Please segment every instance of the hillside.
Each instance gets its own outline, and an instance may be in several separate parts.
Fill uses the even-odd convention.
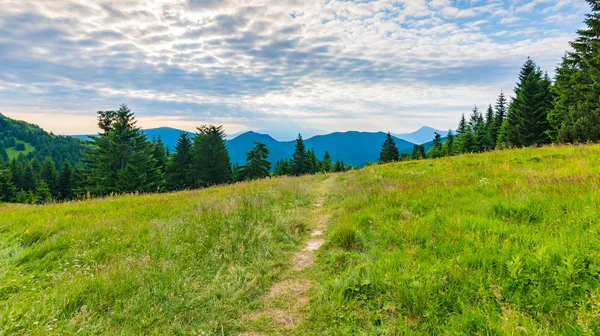
[[[272,179],[204,190],[145,196],[128,196],[43,206],[3,205],[0,209],[0,329],[5,334],[156,334],[246,335],[459,334],[579,334],[600,332],[600,253],[600,200],[597,196],[600,178],[600,145],[523,149],[369,167],[341,174]]]
[[[22,121],[14,120],[5,116],[0,113],[0,145],[6,150],[9,159],[18,158],[21,154],[26,158],[36,158],[41,161],[47,157],[51,157],[55,163],[61,164],[65,159],[73,162],[77,162],[81,159],[86,143],[68,136],[57,136],[43,130],[39,126]],[[19,148],[19,143],[24,146]]]

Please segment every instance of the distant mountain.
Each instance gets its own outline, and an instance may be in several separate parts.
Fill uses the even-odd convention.
[[[431,141],[435,136],[435,132],[439,133],[442,137],[446,137],[449,131],[443,131],[439,130],[426,126],[425,126],[414,132],[403,134],[391,134],[396,137],[416,144],[423,144]]]
[[[379,155],[382,144],[387,134],[382,132],[374,133],[351,131],[342,133],[334,133],[326,135],[315,136],[304,141],[307,149],[313,148],[318,158],[321,159],[328,150],[333,160],[341,160],[349,164],[356,166],[362,166],[369,162],[376,161]],[[231,140],[227,141],[228,148],[232,161],[240,164],[244,164],[246,160],[246,153],[253,147],[255,142],[261,142],[265,144],[270,152],[269,160],[274,164],[278,160],[284,158],[290,158],[294,151],[295,141],[280,142],[268,135],[252,132],[246,132]],[[401,152],[412,152],[414,144],[397,138],[393,138]]]
[[[313,149],[320,160],[328,150],[333,160],[341,160],[346,163],[356,166],[362,166],[369,162],[377,161],[382,144],[387,134],[383,132],[372,133],[368,132],[348,131],[350,132],[338,132],[325,135],[318,135],[305,140],[306,147]],[[248,131],[226,141],[232,163],[244,164],[246,160],[246,153],[253,147],[255,142],[263,142],[270,151],[269,159],[274,165],[277,160],[284,158],[290,158],[294,150],[295,141],[278,141],[269,135]],[[180,133],[186,131],[165,127],[143,130],[149,139],[160,137],[165,145],[173,151]],[[395,142],[401,152],[411,153],[415,143],[394,137]],[[431,129],[431,140],[435,129],[429,128],[419,134],[427,134]],[[89,140],[88,135],[75,136],[80,139]],[[194,136],[193,132],[188,132],[190,136]]]

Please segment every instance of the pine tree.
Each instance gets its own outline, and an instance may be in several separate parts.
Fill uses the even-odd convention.
[[[459,135],[465,132],[466,130],[467,125],[466,121],[465,116],[463,113],[462,116],[458,126],[457,133]]]
[[[168,157],[167,153],[167,149],[160,137],[156,138],[153,138],[151,142],[152,144],[152,150],[153,156],[156,161],[156,166],[158,170],[159,178],[158,176],[159,181],[157,187],[160,190],[164,188],[166,184],[166,169]]]
[[[232,174],[230,157],[225,142],[225,134],[222,126],[204,125],[196,129],[197,133],[195,137],[192,152],[192,163],[191,170],[194,180],[194,185],[198,187],[203,187],[216,185],[230,183],[232,179]]]
[[[486,129],[488,132],[490,135],[493,129],[493,126],[495,122],[495,118],[494,111],[491,104],[488,107],[485,118],[485,125]]]
[[[52,201],[52,197],[51,192],[47,184],[43,180],[38,183],[36,188],[34,192],[35,203],[38,204],[44,204]]]
[[[452,131],[453,130],[449,130],[447,136],[447,140],[444,144],[446,147],[445,151],[443,151],[445,156],[446,155],[449,156],[454,155],[456,149],[455,148],[455,136]]]
[[[427,158],[425,151],[425,147],[421,145],[417,145],[415,144],[413,148],[412,157],[413,160],[419,160]]]
[[[507,115],[508,111],[508,103],[503,92],[501,92],[496,102],[495,107],[495,111],[494,120],[490,133],[493,148],[496,148],[501,127]]]
[[[285,159],[281,159],[277,161],[273,174],[275,176],[281,176],[290,175],[291,173],[290,166],[290,162]]]
[[[15,196],[16,190],[15,186],[13,183],[11,170],[7,167],[2,167],[0,164],[0,202],[9,202],[13,201]]]
[[[167,188],[170,190],[178,190],[190,188],[193,186],[193,181],[191,173],[192,157],[192,142],[187,132],[182,132],[179,137],[176,144],[175,152],[172,156],[170,161],[167,166]]]
[[[153,147],[146,137],[136,125],[136,121],[134,115],[126,105],[121,105],[118,111],[98,111],[98,124],[101,131],[97,136],[92,136],[93,149],[87,152],[84,162],[87,167],[87,173],[85,179],[86,189],[94,195],[104,195],[112,193],[125,193],[138,191],[147,192],[156,191],[162,181],[156,160],[153,156]]]
[[[551,90],[551,81],[547,75],[544,76],[533,60],[527,59],[521,70],[519,77],[520,81],[515,89],[515,97],[510,104],[507,119],[508,122],[504,139],[509,146],[515,146],[519,147],[526,146],[542,145],[551,142],[548,133],[550,126],[548,119],[548,113],[552,108],[553,96]]]
[[[434,137],[432,146],[428,153],[428,157],[431,158],[438,158],[443,156],[444,154],[442,151],[442,138],[440,134],[436,132],[435,133],[435,137]]]
[[[333,170],[335,172],[341,172],[345,171],[345,166],[343,162],[337,159],[334,165]]]
[[[58,197],[58,175],[54,161],[50,157],[46,157],[46,158],[42,164],[41,171],[40,176],[41,174],[41,179],[45,182],[51,193],[53,197]]]
[[[0,162],[8,162],[9,160],[8,154],[4,148],[0,148]]]
[[[317,158],[314,149],[309,149],[307,152],[307,157],[309,168],[309,173],[314,174],[319,172],[320,170],[320,163]]]
[[[476,126],[480,120],[482,118],[478,108],[475,106],[472,111],[468,124],[473,130],[477,127]]]
[[[475,139],[475,137],[470,125],[467,125],[465,131],[457,137],[458,153],[473,153],[478,151],[479,147]]]
[[[297,176],[309,173],[309,167],[308,154],[306,150],[302,136],[299,133],[295,146],[295,150],[293,154],[292,159],[290,164],[291,174]]]
[[[596,142],[600,140],[600,88],[600,43],[600,0],[586,0],[591,7],[592,12],[586,15],[586,28],[577,31],[577,39],[571,45],[573,51],[568,53],[564,58],[556,73],[555,90],[557,95],[553,110],[549,113],[548,117],[553,128],[547,133],[558,142],[583,143],[590,141]]]
[[[481,117],[475,127],[474,134],[474,141],[477,147],[477,152],[489,151],[492,147],[492,141],[490,135],[489,137],[488,129],[486,126],[486,122]]]
[[[57,190],[59,195],[57,196],[59,200],[69,200],[73,198],[73,187],[74,189],[73,180],[73,172],[71,166],[67,160],[65,160],[62,167],[59,177],[58,182],[58,186]]]
[[[253,149],[246,153],[246,164],[243,168],[243,175],[245,180],[251,180],[264,178],[270,176],[271,163],[267,159],[269,155],[269,151],[265,144],[258,142],[256,142]]]
[[[232,168],[232,182],[234,183],[244,181],[245,178],[244,175],[243,167],[241,166],[236,162],[237,163],[233,163]]]
[[[400,157],[400,154],[395,142],[392,137],[390,132],[388,132],[385,140],[382,145],[380,155],[378,159],[379,163],[387,163],[392,162],[399,161]]]
[[[330,172],[333,170],[332,161],[330,155],[328,151],[326,151],[323,159],[321,163],[321,171],[326,172]]]

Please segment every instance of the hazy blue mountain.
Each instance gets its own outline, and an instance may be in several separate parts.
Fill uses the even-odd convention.
[[[435,129],[427,126],[425,126],[414,132],[402,134],[391,134],[396,137],[416,144],[423,144],[433,140],[432,139],[435,137],[435,132],[439,133],[442,137],[446,137],[448,133],[448,130],[444,131]]]
[[[361,166],[369,162],[376,161],[379,155],[382,144],[387,134],[382,132],[373,133],[350,131],[352,132],[337,133],[315,136],[304,141],[307,149],[313,148],[318,158],[322,159],[326,150],[329,152],[333,160],[341,160],[349,164],[357,166]],[[278,160],[282,158],[290,158],[294,150],[295,141],[289,141],[281,142],[274,139],[268,135],[251,132],[246,132],[231,140],[227,141],[227,145],[229,150],[232,161],[240,164],[244,164],[246,159],[245,153],[253,147],[255,142],[260,142],[265,143],[270,152],[269,160],[274,164]],[[398,147],[401,152],[411,152],[414,144],[400,139],[394,138]]]
[[[387,134],[383,132],[372,133],[368,132],[349,131],[333,133],[325,135],[320,135],[305,139],[306,147],[314,149],[320,160],[328,150],[333,160],[340,160],[356,166],[362,166],[368,162],[376,161],[379,155],[382,144]],[[265,144],[270,152],[269,160],[273,163],[282,158],[290,158],[294,150],[295,141],[279,141],[268,135],[250,131],[238,135],[226,142],[233,163],[244,164],[246,160],[246,153],[254,146],[255,142],[261,142]],[[165,127],[143,130],[149,139],[160,137],[165,145],[173,150],[180,133],[186,131]],[[414,143],[394,137],[399,150],[403,152],[412,153]],[[90,140],[87,135],[74,136],[79,139]],[[195,134],[189,131],[191,137]]]

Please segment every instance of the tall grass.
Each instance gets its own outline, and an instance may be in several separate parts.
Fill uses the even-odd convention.
[[[296,250],[307,225],[302,215],[305,208],[312,204],[314,185],[319,178],[308,177],[297,179],[284,178],[206,190],[147,196],[131,196],[44,206],[11,205],[0,207],[0,334],[159,334],[231,334],[241,330],[240,314],[271,287],[281,272],[289,267],[289,251]]]
[[[511,334],[573,334],[600,333],[600,146],[582,146],[513,150],[428,161],[410,162],[371,167],[339,176],[334,201],[338,208],[333,213],[330,242],[320,254],[319,268],[314,277],[319,286],[309,308],[310,317],[299,330],[298,334]]]

